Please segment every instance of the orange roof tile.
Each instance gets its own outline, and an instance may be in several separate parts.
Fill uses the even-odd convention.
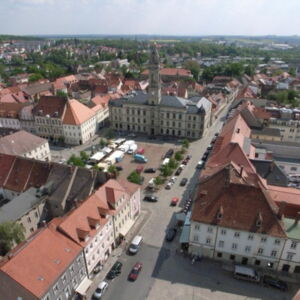
[[[56,231],[55,227],[51,224],[47,227],[43,228],[39,231],[29,240],[19,247],[12,256],[0,269],[34,295],[40,299],[48,290],[60,277],[78,255],[82,249],[81,247],[62,235]]]
[[[63,121],[64,124],[75,125],[80,125],[86,121],[90,119],[95,115],[94,111],[78,101],[74,99],[67,101],[67,106]]]

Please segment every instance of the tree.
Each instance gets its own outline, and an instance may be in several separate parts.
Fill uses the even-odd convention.
[[[175,156],[175,160],[180,161],[183,159],[182,153],[179,151],[176,152],[174,158]]]
[[[161,178],[163,177],[158,176],[154,178],[154,184],[156,185],[160,185],[164,183],[165,181],[165,179]]]
[[[141,175],[135,171],[134,171],[132,172],[131,172],[127,178],[127,180],[133,183],[140,184],[141,182]]]
[[[170,169],[175,169],[178,165],[178,163],[174,160],[176,159],[170,158],[168,165]]]
[[[111,128],[109,128],[106,133],[106,137],[109,139],[113,139],[115,137],[115,133],[113,129]]]
[[[0,255],[3,256],[13,248],[15,244],[19,244],[21,242],[25,239],[25,228],[21,225],[19,223],[9,222],[5,222],[1,224],[0,225]]]
[[[191,71],[192,74],[196,81],[199,79],[200,67],[200,66],[197,61],[191,60],[187,60],[184,64],[184,68],[185,68]]]
[[[67,98],[68,98],[67,92],[66,94],[64,91],[59,90],[56,92],[56,96]]]
[[[80,154],[80,156],[83,161],[87,161],[89,158],[88,154],[84,151],[81,151]]]
[[[294,67],[290,67],[288,72],[291,76],[296,77],[296,68]]]
[[[248,76],[252,77],[254,75],[255,71],[254,66],[249,64],[249,66],[248,64],[245,68],[245,72]]]
[[[172,169],[168,166],[170,165],[165,165],[161,167],[161,175],[165,177],[170,176],[172,173]]]
[[[101,138],[99,142],[101,148],[105,147],[107,145],[107,141],[102,138]]]
[[[43,77],[42,75],[38,73],[33,73],[35,74],[30,75],[28,80],[30,81],[28,82],[33,82],[37,81],[44,78]]]
[[[84,167],[85,165],[85,164],[81,158],[76,156],[77,155],[72,154],[68,161],[66,162],[69,164],[76,166]]]
[[[189,148],[189,140],[188,139],[184,139],[182,143],[182,146],[185,148]]]

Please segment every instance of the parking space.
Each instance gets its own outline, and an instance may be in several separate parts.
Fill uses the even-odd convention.
[[[124,169],[119,173],[119,179],[127,179],[128,175],[133,171],[139,166],[143,166],[144,169],[149,168],[155,168],[157,169],[156,173],[145,173],[142,171],[141,175],[145,178],[142,186],[140,187],[144,188],[146,187],[150,179],[159,175],[160,174],[159,170],[158,170],[162,162],[164,156],[167,151],[171,148],[176,152],[182,148],[178,145],[157,141],[154,143],[143,141],[142,142],[136,141],[137,146],[138,144],[138,149],[142,148],[145,149],[144,156],[148,159],[148,163],[139,163],[134,161],[133,155],[125,154],[121,162],[117,163],[116,166],[120,166]]]

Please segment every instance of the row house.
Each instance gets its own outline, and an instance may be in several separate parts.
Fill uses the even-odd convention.
[[[222,260],[230,261],[241,264],[249,265],[291,273],[300,273],[300,254],[299,215],[294,219],[284,217],[282,205],[277,206],[263,187],[249,179],[249,174],[240,167],[231,164],[200,181],[199,192],[192,211],[189,241],[189,251],[194,254]]]
[[[87,279],[87,273],[82,248],[77,244],[60,233],[56,230],[56,219],[47,226],[40,229],[27,240],[10,252],[0,263],[0,278],[1,282],[0,291],[0,298],[10,300],[18,299],[29,300],[65,300],[73,298],[76,290],[81,282]]]
[[[0,127],[3,127],[15,129],[21,129],[21,124],[19,116],[21,111],[27,105],[20,103],[0,103]]]
[[[134,223],[140,212],[140,189],[135,185],[127,183],[125,189],[121,184],[114,180],[110,180],[102,186],[84,202],[63,219],[58,228],[60,232],[68,237],[81,246],[84,250],[85,259],[89,276],[91,275],[95,267],[103,266],[113,250],[120,242],[120,238],[125,236]]]

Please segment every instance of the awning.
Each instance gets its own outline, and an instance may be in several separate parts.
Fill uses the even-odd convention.
[[[93,282],[86,277],[79,285],[76,289],[75,291],[79,294],[83,296],[86,296],[87,291],[91,285],[92,283]]]
[[[126,222],[121,228],[119,232],[119,234],[120,234],[125,237],[128,232],[131,228],[134,223],[134,221],[130,220]]]
[[[182,232],[180,236],[179,242],[182,244],[183,243],[189,243],[190,227],[191,226],[183,226]]]

